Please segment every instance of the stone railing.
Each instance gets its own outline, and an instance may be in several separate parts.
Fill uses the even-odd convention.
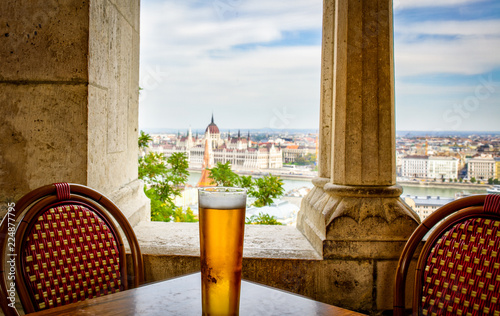
[[[395,269],[394,260],[377,260],[340,258],[334,259],[323,259],[304,236],[295,227],[285,226],[246,225],[243,257],[243,278],[252,281],[289,291],[326,303],[368,313],[372,313],[392,309],[392,290],[394,275],[387,272]],[[197,223],[141,222],[134,228],[142,250],[145,268],[145,277],[147,283],[171,278],[199,271],[199,227]]]

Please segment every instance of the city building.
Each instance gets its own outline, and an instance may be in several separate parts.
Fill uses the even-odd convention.
[[[494,158],[495,162],[495,165],[496,171],[494,179],[499,179],[500,181],[500,157],[496,157]]]
[[[425,197],[411,196],[408,195],[404,197],[404,202],[413,209],[419,216],[421,220],[423,220],[436,210],[442,206],[453,201],[453,198],[433,197],[429,196]]]
[[[443,157],[437,156],[439,157],[429,157],[428,162],[428,173],[427,177],[431,179],[458,179],[459,159],[452,157]]]
[[[495,178],[497,175],[497,167],[495,159],[490,155],[481,155],[481,156],[470,159],[468,163],[467,177],[469,180],[473,178],[480,181],[486,181],[491,178]]]
[[[311,147],[295,145],[289,145],[282,149],[283,155],[283,162],[286,163],[293,163],[299,157],[303,157],[307,155],[308,154],[315,154],[316,152],[316,147]]]
[[[253,145],[250,139],[250,132],[246,137],[242,137],[239,130],[236,137],[231,137],[229,132],[227,138],[222,138],[219,128],[215,123],[212,115],[211,122],[207,127],[203,138],[193,137],[190,128],[186,136],[182,137],[178,135],[175,145],[169,144],[155,146],[152,150],[163,153],[167,158],[176,152],[184,152],[187,156],[190,168],[198,169],[202,168],[206,148],[205,141],[208,140],[208,145],[210,150],[209,157],[209,162],[212,167],[218,162],[223,163],[229,162],[234,170],[277,169],[283,167],[282,149],[269,142],[260,146],[257,144]]]
[[[427,178],[428,170],[428,156],[418,155],[411,156],[407,156],[402,158],[401,171],[401,176],[407,178]]]
[[[459,159],[454,157],[431,156],[419,155],[420,156],[415,155],[413,156],[408,156],[401,158],[401,176],[407,178],[440,179],[458,179]]]

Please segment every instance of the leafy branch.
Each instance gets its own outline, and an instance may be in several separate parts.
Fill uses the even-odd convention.
[[[210,173],[209,177],[219,186],[226,186],[230,187],[237,186],[247,189],[248,195],[256,198],[254,205],[257,207],[261,207],[269,205],[273,202],[273,199],[282,196],[284,192],[283,181],[278,177],[269,174],[261,178],[253,179],[249,176],[240,176],[233,172],[229,162],[223,163],[218,162],[215,167],[209,169]]]
[[[194,216],[189,208],[185,211],[175,206],[174,201],[175,197],[180,196],[189,176],[187,157],[185,153],[173,153],[167,160],[162,153],[150,152],[139,159],[138,177],[146,182],[145,193],[147,197],[151,199],[151,216],[152,220],[165,221],[178,220],[195,221]],[[149,135],[141,131],[138,141],[139,148],[143,149],[147,148],[151,138]]]

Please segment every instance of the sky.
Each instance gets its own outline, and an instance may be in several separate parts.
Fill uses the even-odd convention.
[[[268,128],[277,130],[288,129],[318,129],[319,121],[320,91],[322,0],[279,0],[275,1],[253,0],[141,0],[141,17],[139,127],[145,129],[163,128],[185,130],[189,127],[203,130],[210,122],[211,114],[221,130],[227,130]],[[408,131],[500,131],[500,0],[394,0],[394,43],[395,65],[396,129]]]

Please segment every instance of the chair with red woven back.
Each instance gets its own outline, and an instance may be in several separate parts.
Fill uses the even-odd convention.
[[[26,314],[116,292],[139,286],[143,281],[143,264],[141,252],[134,232],[126,218],[114,203],[98,192],[83,185],[63,183],[58,183],[39,188],[23,196],[5,215],[0,225],[0,261],[3,268],[0,272],[0,304],[5,315],[18,315],[15,305],[16,299],[15,290]],[[126,237],[131,253],[132,269],[128,269],[122,234]]]
[[[415,252],[424,237],[428,236],[417,259],[412,304],[412,315],[500,315],[500,195],[491,195],[471,196],[459,199],[445,205],[434,212],[419,225],[408,241],[403,251],[397,268],[394,293],[394,315],[405,315],[405,286],[408,269]]]

